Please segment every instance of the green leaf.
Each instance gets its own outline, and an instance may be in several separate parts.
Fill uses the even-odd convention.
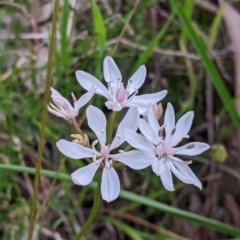
[[[211,229],[234,236],[240,236],[240,229],[234,227],[227,224],[222,223],[218,221],[214,220],[192,213],[173,207],[163,203],[158,202],[136,194],[127,191],[121,190],[120,193],[120,197],[155,209],[169,214],[189,221],[205,227]],[[35,168],[16,165],[4,164],[0,164],[0,170],[6,170],[26,173],[35,174],[36,169]],[[53,171],[47,170],[41,170],[41,175],[48,177],[53,178],[55,177],[57,173]],[[62,173],[58,174],[58,179],[66,181],[71,181],[70,175]],[[87,186],[94,189],[98,186],[96,182],[93,182]]]
[[[108,218],[110,217],[104,219],[106,219],[106,220],[114,225],[127,235],[130,239],[135,240],[143,240],[135,230],[136,229],[134,229],[126,224],[120,221],[115,220],[112,218]]]
[[[189,22],[182,9],[182,7],[177,0],[170,0],[171,6],[172,8],[176,13],[178,17],[181,22],[183,27],[186,31],[188,37],[196,51],[199,55],[201,59],[202,63],[210,78],[212,82],[212,83],[221,99],[224,106],[228,112],[233,122],[239,131],[240,129],[240,118],[233,104],[232,103],[232,99],[229,94],[217,69],[207,52],[207,49],[201,38],[199,37],[191,23]]]
[[[94,0],[91,0],[91,6],[92,18],[94,30],[95,31],[97,35],[96,36],[96,40],[99,47],[99,56],[101,57],[105,49],[106,37],[106,30],[102,15],[97,5]]]

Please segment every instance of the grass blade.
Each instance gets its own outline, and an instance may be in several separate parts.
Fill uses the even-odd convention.
[[[158,202],[136,194],[132,193],[128,191],[121,190],[120,197],[155,209],[169,214],[192,222],[205,227],[209,229],[215,230],[219,232],[225,233],[232,236],[240,236],[240,229],[231,226],[227,224],[222,223],[218,221],[214,220],[192,213],[173,207],[163,203]],[[31,174],[35,174],[36,169],[35,168],[16,165],[4,164],[0,164],[0,169]],[[53,171],[47,170],[41,170],[41,175],[51,178],[55,177],[57,173]],[[62,173],[58,174],[58,179],[66,181],[71,181],[70,175]],[[94,189],[97,187],[97,182],[93,182],[87,186]]]
[[[196,51],[199,55],[202,61],[202,63],[205,69],[210,77],[211,81],[224,105],[237,129],[240,131],[240,118],[234,107],[232,99],[229,94],[217,69],[213,62],[210,58],[207,52],[207,50],[203,42],[198,35],[192,25],[188,20],[183,11],[181,6],[177,0],[170,0],[170,1],[172,8],[176,13],[178,17],[181,22],[183,27],[186,31],[188,37]]]

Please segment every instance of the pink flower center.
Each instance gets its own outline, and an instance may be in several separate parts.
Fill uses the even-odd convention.
[[[169,155],[174,155],[174,149],[171,147],[167,146],[163,146],[160,150],[159,155],[160,153],[160,157],[164,157],[164,158],[168,156]]]
[[[104,157],[106,159],[110,158],[109,157],[110,149],[108,147],[104,147],[106,148],[101,149],[100,154],[101,152],[102,157]]]
[[[117,102],[122,103],[125,99],[127,96],[126,90],[125,90],[123,86],[121,86],[117,91],[116,98]]]

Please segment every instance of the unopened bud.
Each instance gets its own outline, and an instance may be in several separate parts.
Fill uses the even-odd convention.
[[[222,163],[226,161],[227,155],[227,151],[224,145],[220,144],[215,144],[213,145],[212,145],[210,149],[209,154],[212,159],[213,160],[217,162]]]
[[[162,115],[163,111],[162,104],[160,103],[158,104],[154,104],[153,107],[153,111],[155,116],[158,121]]]
[[[73,139],[72,141],[83,146],[88,147],[90,146],[89,142],[89,138],[88,137],[84,132],[83,136],[80,134],[72,134],[69,136],[73,138]]]

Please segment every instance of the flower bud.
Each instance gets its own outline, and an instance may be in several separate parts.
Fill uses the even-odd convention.
[[[215,144],[213,145],[212,145],[210,149],[209,154],[212,159],[213,160],[220,163],[224,163],[226,161],[227,155],[227,151],[224,145],[220,144]]]
[[[88,147],[90,146],[89,142],[89,138],[88,137],[84,132],[83,136],[80,134],[72,134],[69,136],[73,138],[72,142],[73,141],[75,143],[79,144],[83,146]]]
[[[162,104],[160,103],[158,104],[154,104],[153,107],[153,111],[155,116],[158,121],[162,115],[163,111]]]

